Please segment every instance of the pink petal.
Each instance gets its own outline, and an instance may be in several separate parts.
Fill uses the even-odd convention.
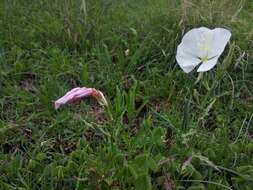
[[[88,97],[91,96],[96,98],[98,102],[102,105],[107,105],[107,102],[102,92],[93,88],[89,88],[83,87],[82,88],[78,87],[69,91],[62,97],[55,101],[54,104],[55,109],[57,109],[62,105],[66,104],[66,103],[75,101],[76,100],[80,99],[84,97]]]

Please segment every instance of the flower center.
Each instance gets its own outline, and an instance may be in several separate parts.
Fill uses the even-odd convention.
[[[201,61],[204,62],[208,61],[208,56],[204,56],[206,57],[203,57],[202,56]]]

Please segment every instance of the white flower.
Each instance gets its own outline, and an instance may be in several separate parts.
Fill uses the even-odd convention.
[[[185,34],[182,40],[177,49],[176,59],[181,68],[187,73],[191,72],[195,67],[201,63],[197,71],[198,72],[204,72],[209,70],[213,68],[217,63],[218,59],[224,50],[226,45],[231,37],[231,31],[221,28],[216,28],[212,30],[205,27],[199,27],[201,28],[196,28],[189,31]]]

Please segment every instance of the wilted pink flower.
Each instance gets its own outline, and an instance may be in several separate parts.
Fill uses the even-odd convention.
[[[62,105],[66,104],[66,103],[75,101],[84,97],[88,97],[92,96],[92,97],[96,98],[99,104],[107,106],[108,104],[102,92],[93,88],[79,87],[77,87],[69,91],[63,96],[54,102],[54,106],[56,110],[57,109]]]

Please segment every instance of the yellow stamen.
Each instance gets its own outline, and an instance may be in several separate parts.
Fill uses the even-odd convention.
[[[203,58],[202,56],[201,61],[204,62],[208,61],[208,57],[206,56],[204,57]]]

